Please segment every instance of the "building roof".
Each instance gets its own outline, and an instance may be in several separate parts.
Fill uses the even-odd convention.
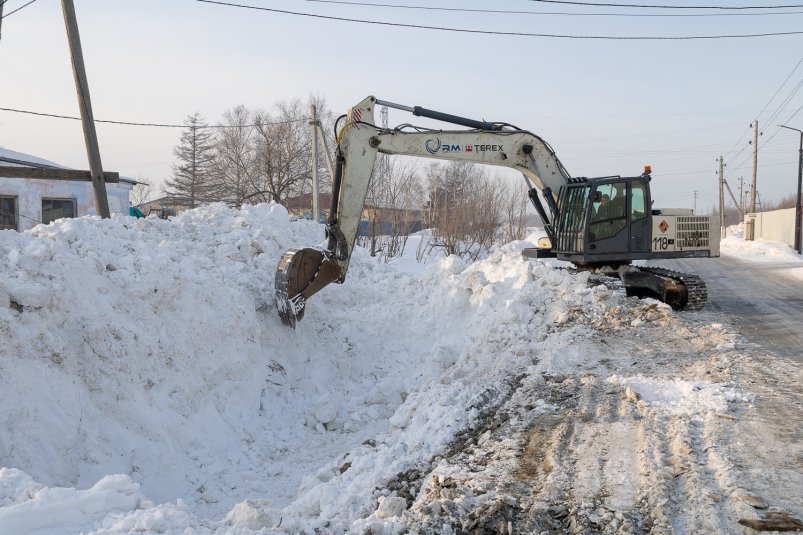
[[[44,168],[55,168],[68,169],[68,167],[37,157],[27,154],[0,147],[0,162],[5,166],[31,167]]]
[[[74,169],[42,158],[0,147],[0,168],[5,173],[0,176],[7,178],[21,178],[34,180],[49,179],[91,181],[91,172]],[[125,187],[132,188],[140,182],[128,177],[120,177],[119,173],[104,171],[105,182],[109,185],[122,183]],[[19,168],[20,175],[16,176],[17,170],[14,168]]]

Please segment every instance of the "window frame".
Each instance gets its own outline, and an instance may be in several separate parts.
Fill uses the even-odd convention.
[[[14,219],[13,228],[11,225],[0,223],[0,230],[12,230],[19,231],[19,207],[18,196],[12,195],[0,195],[0,201],[7,199],[12,200],[13,204],[13,213]]]
[[[77,217],[77,202],[75,198],[61,197],[41,197],[41,222],[44,224],[48,224],[59,219],[64,218],[73,218]],[[51,202],[56,201],[61,201],[65,202],[69,201],[72,205],[73,210],[71,216],[61,216],[50,219],[46,221],[45,213],[45,202],[49,201]],[[50,212],[53,212],[52,207]]]
[[[648,191],[647,180],[635,179],[630,182],[630,194],[629,192],[630,206],[629,213],[632,222],[638,221],[646,217],[651,214],[651,208],[649,205],[650,201]],[[639,190],[643,192],[643,211],[638,215],[635,211],[636,207],[634,202],[635,198],[635,190]]]
[[[628,180],[617,179],[595,185],[592,199],[597,196],[597,192],[606,191],[601,188],[608,188],[604,195],[608,195],[610,204],[605,214],[599,212],[600,204],[591,210],[591,219],[589,223],[589,241],[594,242],[612,238],[618,235],[623,229],[627,228],[627,224],[629,212],[629,203],[630,189]],[[624,185],[623,195],[612,197],[613,192],[616,188],[616,184]],[[598,204],[593,200],[591,204]]]

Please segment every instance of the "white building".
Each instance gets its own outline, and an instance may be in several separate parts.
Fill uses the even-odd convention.
[[[28,230],[41,223],[47,223],[63,217],[77,217],[97,214],[92,184],[91,180],[74,180],[39,178],[25,178],[10,176],[0,176],[0,230],[10,229],[20,231]],[[0,148],[0,168],[7,170],[11,167],[42,169],[42,175],[47,175],[46,170],[69,170],[64,166],[26,154]],[[137,181],[121,177],[117,183],[106,183],[107,194],[110,212],[129,215],[129,195]]]

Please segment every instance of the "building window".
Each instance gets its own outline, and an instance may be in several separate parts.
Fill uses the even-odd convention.
[[[0,196],[0,230],[17,230],[18,226],[17,201],[16,197],[4,196]]]
[[[72,218],[76,216],[75,205],[75,199],[50,199],[42,198],[42,223],[46,224],[61,218]]]

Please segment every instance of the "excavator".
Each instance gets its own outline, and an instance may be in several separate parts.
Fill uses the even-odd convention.
[[[506,123],[471,119],[415,106],[407,106],[381,100],[369,95],[336,121],[336,160],[331,208],[325,229],[326,248],[290,249],[280,258],[275,276],[275,296],[279,315],[284,324],[293,327],[303,318],[307,300],[330,283],[344,283],[354,248],[371,176],[378,154],[402,155],[508,167],[523,173],[531,203],[543,222],[546,235],[534,248],[523,249],[522,255],[528,258],[554,258],[570,262],[579,270],[592,270],[603,279],[616,280],[630,296],[657,298],[678,310],[700,310],[705,304],[707,292],[704,282],[696,275],[631,264],[637,260],[719,256],[719,231],[711,217],[694,215],[690,209],[654,209],[650,191],[651,169],[648,165],[639,176],[571,177],[549,144],[539,136]],[[378,127],[374,122],[374,112],[378,106],[404,110],[414,115],[465,127],[458,130],[438,130],[405,124],[391,129]]]

